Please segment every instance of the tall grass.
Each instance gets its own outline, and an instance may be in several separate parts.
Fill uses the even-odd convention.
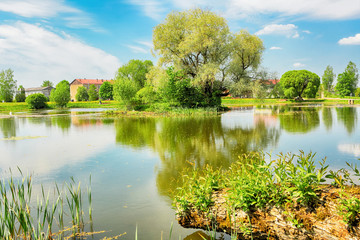
[[[83,230],[84,222],[84,217],[82,193],[80,183],[76,184],[75,180],[71,178],[70,184],[66,184],[67,188],[60,188],[56,183],[54,189],[47,191],[41,186],[41,193],[36,198],[36,202],[33,196],[32,175],[24,176],[19,168],[21,175],[21,179],[14,179],[12,172],[7,180],[3,179],[0,180],[0,239],[5,239],[9,240],[16,239],[34,240],[57,239],[63,239],[66,231],[73,228],[74,233],[67,233],[67,235],[75,235]],[[73,227],[69,228],[65,228],[64,223],[64,216],[71,215]],[[91,189],[89,188],[88,193],[91,197]],[[66,200],[67,205],[64,205],[64,200]]]

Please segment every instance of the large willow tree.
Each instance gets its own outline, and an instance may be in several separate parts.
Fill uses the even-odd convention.
[[[168,14],[164,22],[158,25],[154,29],[153,36],[154,50],[156,54],[160,56],[159,61],[160,66],[173,66],[179,70],[183,70],[186,75],[190,78],[193,85],[199,87],[206,100],[210,104],[213,99],[219,97],[224,89],[224,84],[226,80],[236,82],[241,78],[246,75],[249,70],[255,70],[259,65],[264,47],[261,39],[243,30],[236,34],[231,33],[225,19],[210,11],[199,9],[192,9],[192,10],[180,12],[172,12]]]

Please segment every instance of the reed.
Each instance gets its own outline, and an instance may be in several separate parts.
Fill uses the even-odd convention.
[[[74,235],[76,233],[65,233],[72,229],[76,229],[78,233],[83,230],[84,222],[84,217],[82,192],[80,183],[76,184],[75,180],[71,178],[70,184],[66,184],[66,188],[60,188],[56,183],[54,188],[47,191],[41,184],[40,193],[36,198],[36,202],[33,196],[32,175],[24,176],[19,168],[21,179],[14,179],[11,170],[9,179],[0,179],[0,239],[12,240],[15,239],[34,240],[57,239],[64,239],[65,235]],[[64,216],[72,216],[73,227],[69,228],[64,228]],[[89,200],[91,201],[91,188],[88,187]],[[64,199],[66,199],[68,205],[64,207]]]

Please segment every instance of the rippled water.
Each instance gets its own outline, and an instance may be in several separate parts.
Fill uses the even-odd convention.
[[[301,149],[306,152],[313,151],[319,160],[326,156],[331,169],[346,167],[346,162],[355,163],[360,155],[360,131],[358,121],[360,109],[356,107],[291,106],[267,106],[255,108],[251,107],[231,111],[215,117],[104,118],[97,111],[77,110],[56,112],[52,111],[38,112],[31,116],[27,113],[10,116],[0,116],[0,167],[2,175],[6,176],[9,168],[15,169],[18,165],[24,172],[32,172],[37,183],[41,182],[46,186],[67,181],[72,176],[79,181],[87,182],[91,173],[94,215],[94,230],[103,230],[110,231],[98,237],[117,235],[126,232],[128,233],[119,239],[134,239],[134,233],[137,224],[139,239],[160,239],[163,230],[164,239],[168,238],[171,223],[174,222],[173,235],[177,240],[180,235],[184,238],[197,230],[185,229],[177,225],[169,196],[176,186],[176,179],[181,177],[181,171],[193,161],[199,167],[209,164],[218,167],[226,167],[236,160],[238,155],[250,151],[272,152],[273,158],[280,152],[297,152]]]

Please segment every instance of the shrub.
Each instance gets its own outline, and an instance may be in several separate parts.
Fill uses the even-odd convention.
[[[47,106],[46,101],[47,103],[47,97],[43,94],[39,93],[35,93],[28,96],[25,101],[29,106],[29,108],[33,109],[37,109],[46,108]]]

